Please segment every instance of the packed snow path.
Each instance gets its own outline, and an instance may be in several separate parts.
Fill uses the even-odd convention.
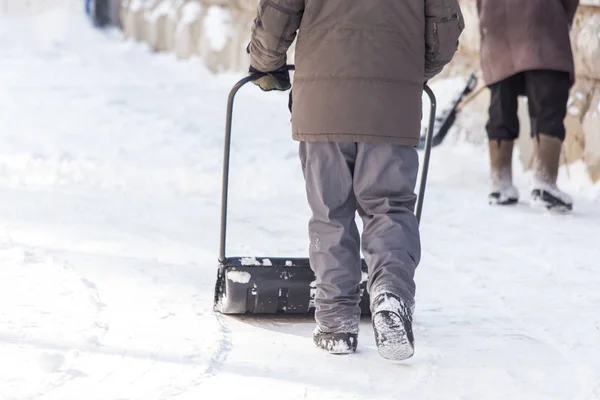
[[[546,215],[523,204],[509,210],[487,206],[487,161],[484,147],[448,143],[434,150],[422,224],[423,258],[417,274],[416,355],[406,362],[392,363],[378,357],[368,319],[362,324],[357,355],[329,357],[312,346],[310,318],[235,318],[213,314],[212,301],[217,255],[219,197],[225,100],[229,89],[240,75],[213,77],[197,62],[177,62],[172,56],[153,54],[144,46],[123,40],[118,32],[95,32],[81,14],[61,11],[33,18],[0,20],[0,399],[115,399],[475,399],[600,400],[600,273],[598,269],[600,222],[599,188],[586,183],[576,165],[561,171],[561,185],[575,195],[575,213],[567,216]],[[290,139],[286,94],[265,94],[250,86],[240,92],[234,123],[229,251],[230,255],[306,256],[306,226],[308,215],[295,143]],[[443,106],[457,82],[445,81],[433,86]],[[529,174],[518,171],[517,181],[525,202]]]

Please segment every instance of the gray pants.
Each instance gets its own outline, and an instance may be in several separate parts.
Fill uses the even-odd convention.
[[[359,299],[359,285],[362,277],[360,263],[360,237],[355,221],[357,210],[363,222],[362,249],[369,272],[368,292],[373,299],[379,292],[388,291],[398,295],[410,305],[414,304],[415,289],[414,274],[421,257],[419,228],[414,212],[416,200],[415,188],[419,163],[417,152],[413,147],[370,143],[301,142],[299,151],[306,183],[307,197],[312,213],[309,223],[310,248],[309,255],[312,268],[316,276],[316,320],[323,331],[357,331],[360,316]]]

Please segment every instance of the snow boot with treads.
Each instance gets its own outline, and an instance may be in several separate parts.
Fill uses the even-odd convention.
[[[384,358],[391,360],[403,360],[412,357],[414,353],[414,337],[412,329],[412,316],[413,310],[399,297],[392,293],[384,292],[376,295],[372,303],[372,320],[376,343],[379,354]]]

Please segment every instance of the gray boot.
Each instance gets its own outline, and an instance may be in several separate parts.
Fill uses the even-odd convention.
[[[489,145],[491,192],[488,197],[489,204],[508,205],[518,203],[519,195],[518,191],[513,184],[512,177],[512,160],[514,140],[490,140]]]
[[[538,134],[534,139],[534,156],[533,160],[534,178],[532,193],[532,205],[539,206],[551,210],[562,212],[567,212],[572,210],[573,202],[571,197],[566,193],[558,189],[556,182],[557,180],[562,142],[560,139],[550,136],[542,134]]]
[[[413,356],[414,352],[414,337],[412,329],[412,325],[414,306],[407,305],[400,297],[390,292],[383,292],[374,296],[371,306],[373,328],[375,335],[375,339],[379,354],[386,359],[399,361],[407,359]]]

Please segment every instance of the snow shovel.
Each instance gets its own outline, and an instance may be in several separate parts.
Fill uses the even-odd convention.
[[[232,119],[234,98],[241,87],[260,76],[260,74],[246,76],[235,84],[228,97],[224,146],[222,188],[220,247],[218,260],[219,264],[214,297],[214,311],[224,314],[280,314],[310,314],[314,312],[315,284],[315,277],[308,258],[255,257],[230,257],[226,256],[226,234],[229,170]],[[430,98],[431,106],[420,184],[415,213],[419,223],[423,205],[432,140],[432,135],[436,109],[436,98],[430,88],[425,84],[424,90]],[[367,276],[367,267],[363,258],[362,263],[363,278],[360,286],[361,298],[360,307],[363,315],[370,313],[369,298],[366,290]],[[294,66],[290,65],[288,70],[295,70]]]
[[[443,112],[441,116],[435,118],[435,121],[439,123],[439,130],[434,126],[435,132],[432,141],[432,148],[440,145],[455,122],[457,116],[463,108],[483,91],[486,87],[482,79],[479,79],[476,70],[469,77],[464,88],[454,100],[451,107]],[[427,135],[422,135],[418,149],[422,151],[425,147]]]

